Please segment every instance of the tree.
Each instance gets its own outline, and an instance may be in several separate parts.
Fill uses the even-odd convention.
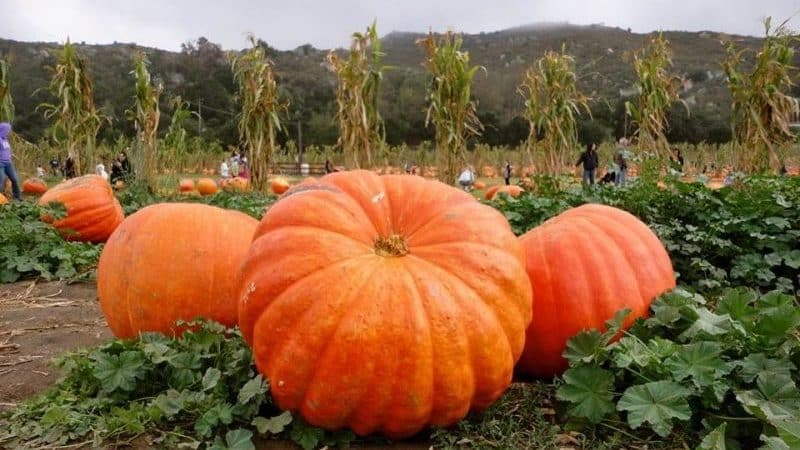
[[[426,52],[425,64],[432,78],[428,90],[427,98],[428,104],[425,125],[433,122],[435,129],[435,140],[439,180],[452,185],[458,176],[459,165],[464,161],[467,137],[471,135],[476,136],[481,135],[482,125],[476,114],[476,105],[471,96],[471,85],[475,74],[481,66],[470,66],[468,52],[461,51],[462,38],[448,31],[438,42],[432,32],[427,38],[416,41]]]
[[[271,61],[267,56],[264,47],[251,34],[249,38],[252,44],[252,48],[239,57],[232,58],[232,67],[235,79],[238,84],[238,98],[241,103],[241,110],[239,124],[239,135],[247,148],[250,159],[253,185],[256,189],[264,191],[267,187],[271,159],[275,152],[277,144],[275,138],[276,131],[283,130],[279,114],[287,110],[289,104],[279,99],[277,85]]]
[[[62,49],[57,56],[57,65],[52,69],[53,75],[49,86],[51,93],[57,98],[57,104],[43,103],[39,105],[44,111],[45,119],[56,118],[52,128],[53,136],[57,143],[62,139],[66,140],[68,154],[73,157],[76,173],[82,173],[82,163],[79,148],[83,147],[85,160],[90,164],[93,160],[93,155],[96,137],[102,123],[106,118],[97,113],[94,103],[92,83],[87,70],[85,61],[80,56],[68,38]]]
[[[679,99],[678,90],[681,85],[680,79],[669,74],[668,71],[672,64],[672,53],[669,41],[664,38],[662,33],[658,33],[651,38],[648,45],[634,54],[634,68],[638,78],[635,84],[639,92],[638,106],[630,102],[625,103],[626,112],[638,128],[638,152],[643,156],[650,153],[657,158],[663,158],[669,155],[669,145],[665,135],[667,124],[667,114],[672,104]]]
[[[792,65],[795,52],[792,45],[798,40],[787,27],[788,20],[772,30],[770,17],[764,21],[766,35],[761,50],[755,54],[755,65],[750,73],[743,73],[740,68],[746,49],[737,50],[731,41],[727,45],[727,58],[723,65],[728,78],[728,83],[732,99],[732,129],[738,149],[739,167],[749,172],[762,172],[771,168],[776,171],[781,165],[775,147],[791,140],[794,136],[789,127],[790,113],[797,108],[797,103],[787,92],[794,86],[792,79],[795,69]]]
[[[9,64],[6,59],[0,59],[0,121],[8,122],[12,122],[14,118],[14,106],[11,94]]]
[[[518,90],[525,99],[525,114],[531,126],[526,147],[530,157],[535,149],[539,150],[544,156],[542,163],[543,172],[553,175],[560,173],[565,165],[565,157],[571,153],[578,143],[578,123],[577,118],[582,109],[591,115],[588,103],[589,99],[579,91],[576,84],[575,65],[574,58],[566,54],[563,47],[561,53],[549,51],[526,72],[525,78]]]
[[[160,119],[159,98],[163,87],[161,83],[153,84],[148,68],[149,63],[145,54],[140,51],[136,57],[135,68],[132,73],[135,78],[135,85],[134,96],[135,104],[133,109],[127,111],[129,116],[135,122],[136,136],[136,150],[134,162],[138,172],[138,178],[153,192],[156,187],[155,178],[158,164],[157,141],[157,132]]]
[[[381,149],[385,140],[385,127],[378,108],[379,90],[384,67],[380,65],[383,56],[375,22],[363,33],[356,32],[352,36],[352,41],[348,57],[343,59],[333,51],[329,53],[327,59],[338,79],[337,98],[337,115],[340,131],[338,144],[346,154],[346,165],[357,168],[368,168],[372,166],[373,155]]]

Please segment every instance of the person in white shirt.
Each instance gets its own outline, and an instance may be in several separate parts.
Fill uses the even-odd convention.
[[[41,165],[37,165],[36,171],[38,179],[39,178],[44,178],[45,174],[45,172]]]
[[[459,183],[465,191],[471,190],[475,180],[475,176],[473,171],[472,171],[471,167],[466,167],[461,173],[458,179]]]
[[[230,178],[230,171],[226,161],[224,160],[223,160],[220,167],[220,174],[223,179]]]
[[[101,176],[104,180],[108,180],[109,176],[105,169],[105,165],[101,162],[96,165],[96,171],[95,169],[96,174]]]

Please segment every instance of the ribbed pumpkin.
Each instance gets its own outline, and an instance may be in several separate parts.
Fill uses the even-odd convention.
[[[518,197],[525,190],[519,186],[515,185],[501,185],[499,186],[494,186],[487,191],[485,197],[488,200],[492,200],[496,197],[501,193],[505,193],[513,197]]]
[[[617,311],[628,308],[632,311],[623,325],[628,328],[636,318],[647,316],[652,299],[676,286],[670,258],[658,237],[642,222],[630,213],[609,206],[588,204],[567,211],[523,235],[520,239],[525,247],[528,272],[533,290],[533,319],[527,331],[525,350],[517,366],[520,372],[542,377],[550,377],[562,373],[567,367],[567,361],[561,356],[569,339],[579,332],[593,328],[604,329],[604,322],[612,318]]]
[[[155,331],[169,335],[181,331],[174,326],[177,319],[190,320],[201,317],[217,321],[228,326],[234,326],[237,322],[236,276],[241,262],[249,245],[258,221],[243,213],[201,204],[163,203],[145,207],[127,218],[106,243],[100,258],[97,273],[97,285],[101,308],[114,335],[121,338],[131,338],[144,331]]]
[[[249,190],[249,180],[241,177],[233,177],[235,178],[226,179],[222,180],[221,185],[222,189],[228,191],[243,192]]]
[[[194,180],[190,179],[181,179],[179,182],[179,191],[182,193],[189,193],[194,191],[195,189],[195,184]]]
[[[276,195],[280,195],[286,192],[290,188],[290,184],[286,179],[281,177],[278,177],[271,180],[270,184],[272,192],[276,194]]]
[[[22,185],[22,190],[24,193],[37,195],[45,193],[48,189],[47,184],[43,180],[36,178],[29,178],[24,181]]]
[[[43,194],[39,201],[40,206],[62,203],[66,210],[66,217],[54,221],[52,217],[44,215],[42,220],[53,225],[66,239],[71,240],[91,242],[104,242],[122,221],[125,216],[119,202],[115,197],[110,185],[101,176],[93,174],[67,180],[51,188]]]
[[[282,409],[300,413],[309,423],[329,429],[348,427],[360,435],[380,432],[394,438],[412,435],[427,425],[449,425],[463,418],[469,410],[484,409],[499,397],[510,384],[514,364],[524,346],[524,330],[531,318],[531,292],[524,265],[524,251],[502,215],[464,192],[435,181],[403,175],[378,176],[369,170],[328,174],[316,184],[296,185],[268,210],[259,225],[242,268],[240,283],[239,323],[245,339],[253,348],[257,368],[270,379],[273,398]]]
[[[218,188],[216,183],[213,179],[209,178],[200,178],[197,183],[197,191],[202,195],[212,195],[218,192]]]

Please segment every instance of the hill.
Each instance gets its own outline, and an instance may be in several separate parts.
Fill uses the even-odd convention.
[[[621,29],[596,25],[538,24],[489,33],[464,35],[464,49],[470,52],[471,61],[487,69],[476,76],[474,91],[481,117],[488,129],[481,140],[491,144],[515,144],[527,135],[527,125],[519,116],[523,102],[516,90],[525,70],[547,50],[558,50],[562,45],[576,58],[580,88],[592,97],[593,119],[584,118],[580,126],[584,138],[620,135],[625,125],[622,103],[627,96],[635,95],[630,53],[645,44],[647,36]],[[87,61],[94,81],[96,105],[116,120],[101,132],[101,139],[112,141],[121,135],[132,136],[132,124],[124,119],[124,111],[132,105],[132,70],[135,51],[144,50],[152,61],[151,73],[164,82],[166,92],[162,95],[163,127],[169,123],[169,97],[178,95],[191,102],[191,108],[202,116],[202,131],[199,120],[192,120],[190,132],[228,144],[236,143],[234,86],[227,51],[203,38],[183,45],[179,53],[121,43],[102,45],[76,45]],[[690,110],[690,118],[682,106],[673,109],[671,137],[676,140],[725,140],[728,136],[729,96],[720,64],[725,55],[721,40],[733,39],[741,46],[757,48],[761,39],[710,32],[672,32],[664,32],[674,48],[674,73],[686,78],[681,96]],[[302,121],[304,143],[329,144],[335,142],[337,135],[334,100],[336,80],[323,64],[327,51],[305,45],[290,51],[270,50],[284,95],[291,100],[291,121]],[[414,43],[422,34],[392,31],[384,37],[385,62],[394,68],[386,74],[382,90],[381,111],[387,123],[387,139],[392,143],[416,143],[431,138],[433,130],[424,126],[426,76],[422,64],[422,52]],[[43,136],[47,125],[35,105],[52,100],[46,88],[51,78],[47,68],[55,63],[56,43],[34,43],[0,40],[0,53],[10,60],[12,91],[17,111],[16,129],[29,140],[36,141]]]

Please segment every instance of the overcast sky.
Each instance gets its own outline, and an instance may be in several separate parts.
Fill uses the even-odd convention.
[[[759,35],[763,33],[762,18],[769,15],[782,20],[795,15],[791,22],[793,29],[800,30],[800,0],[444,0],[401,0],[397,1],[361,0],[265,0],[193,0],[1,0],[3,20],[0,37],[26,41],[64,42],[68,35],[72,41],[91,43],[131,42],[152,47],[175,50],[184,42],[203,36],[227,49],[240,49],[247,46],[246,33],[251,32],[278,49],[291,49],[306,43],[322,48],[346,46],[353,31],[361,31],[376,17],[380,35],[393,31],[458,31],[470,33],[495,31],[534,22],[568,22],[578,24],[604,23],[609,26],[629,27],[636,32],[647,32],[659,29],[696,31],[709,30],[740,34]]]

